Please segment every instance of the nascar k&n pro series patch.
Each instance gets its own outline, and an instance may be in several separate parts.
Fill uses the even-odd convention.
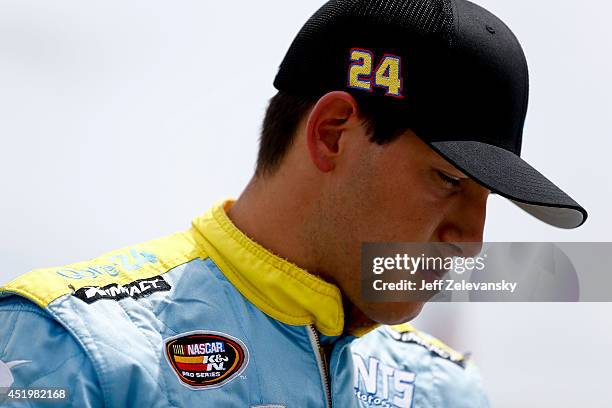
[[[168,362],[182,383],[192,389],[203,389],[220,387],[233,379],[246,369],[249,359],[249,351],[243,342],[236,338],[224,333],[213,331],[193,331],[191,332],[183,333],[165,340],[165,354]]]

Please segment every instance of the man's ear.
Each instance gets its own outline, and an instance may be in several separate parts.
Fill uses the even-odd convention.
[[[322,96],[311,111],[306,126],[306,137],[311,160],[320,171],[328,172],[334,169],[337,157],[343,152],[342,146],[344,141],[342,137],[346,130],[360,123],[357,104],[354,98],[346,92],[340,91],[333,91]]]

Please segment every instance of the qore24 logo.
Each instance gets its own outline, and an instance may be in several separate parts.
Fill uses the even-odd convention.
[[[360,401],[362,406],[367,406],[387,408],[411,408],[414,391],[414,383],[416,378],[416,374],[411,372],[401,370],[387,365],[381,362],[376,357],[370,357],[366,360],[358,354],[353,353],[353,359],[355,372],[354,379],[354,390],[356,398]]]

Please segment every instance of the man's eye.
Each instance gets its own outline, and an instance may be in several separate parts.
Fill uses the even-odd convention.
[[[457,187],[460,185],[461,179],[452,177],[440,171],[437,171],[437,173],[440,178],[443,182],[451,187]]]

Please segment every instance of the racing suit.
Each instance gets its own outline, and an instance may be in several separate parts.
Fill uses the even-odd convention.
[[[487,404],[475,366],[467,359],[408,325],[392,328],[380,325],[348,334],[344,329],[344,312],[339,289],[261,247],[237,229],[225,213],[233,201],[226,200],[194,220],[187,231],[112,252],[92,260],[55,268],[34,270],[5,285],[0,291],[0,403],[10,406],[36,405],[40,400],[22,397],[33,391],[55,390],[54,398],[45,401],[81,407],[309,407],[481,407]]]

